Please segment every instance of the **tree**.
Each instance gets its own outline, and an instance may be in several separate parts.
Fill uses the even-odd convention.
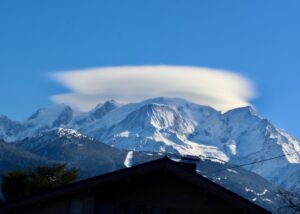
[[[28,174],[20,171],[14,171],[4,175],[2,183],[2,191],[6,200],[10,200],[17,199],[29,196],[30,194],[30,184],[32,183],[31,179]]]
[[[290,192],[284,190],[280,190],[279,193],[283,199],[282,203],[281,201],[281,206],[278,211],[280,213],[287,213],[296,214],[300,214],[300,200],[299,196],[296,195]]]
[[[3,176],[2,187],[2,191],[4,195],[6,201],[16,200],[19,199],[43,192],[52,188],[67,184],[73,182],[78,179],[79,171],[74,168],[70,169],[66,169],[66,164],[56,164],[49,166],[42,166],[34,168],[31,168],[26,171],[20,171],[16,170],[8,173]]]

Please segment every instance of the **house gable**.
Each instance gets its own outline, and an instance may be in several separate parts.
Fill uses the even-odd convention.
[[[193,171],[186,165],[164,158],[158,160],[114,172],[71,184],[41,195],[3,206],[0,211],[13,211],[25,213],[53,213],[57,212],[64,213],[69,213],[75,210],[79,213],[202,213],[270,213],[262,208],[226,189],[216,184]]]

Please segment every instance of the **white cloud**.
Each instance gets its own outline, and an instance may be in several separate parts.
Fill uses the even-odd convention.
[[[225,111],[234,108],[249,105],[249,100],[255,97],[254,88],[251,82],[241,75],[228,71],[199,67],[177,66],[122,66],[120,67],[104,67],[70,71],[57,72],[53,76],[54,79],[69,89],[71,93],[54,95],[50,98],[56,103],[64,103],[81,110],[85,111],[89,110],[99,103],[103,102],[109,99],[115,99],[122,102],[137,102],[149,98],[165,96],[166,97],[179,97],[204,105],[209,105],[219,110]]]

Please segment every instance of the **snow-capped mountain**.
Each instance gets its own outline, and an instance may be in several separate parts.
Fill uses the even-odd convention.
[[[181,99],[167,98],[155,98],[140,103],[124,105],[108,113],[100,119],[91,123],[81,127],[81,131],[86,134],[118,148],[140,151],[163,152],[186,154],[216,159],[225,162],[229,162],[237,165],[258,162],[244,167],[264,177],[274,184],[288,189],[300,193],[300,185],[298,181],[300,177],[300,143],[286,132],[279,129],[272,125],[269,120],[259,117],[257,112],[252,107],[246,107],[234,109],[225,113],[217,111],[210,107],[198,105]],[[283,156],[280,158],[276,158],[272,160],[260,162],[259,161],[272,158],[278,156]]]
[[[10,142],[10,141],[14,141],[34,136],[38,134],[42,131],[63,126],[67,124],[71,121],[73,114],[73,110],[69,106],[62,104],[56,105],[46,108],[42,108],[38,110],[26,120],[18,122],[11,120],[5,116],[0,116],[0,138]]]
[[[31,115],[25,123],[26,125],[38,127],[52,127],[61,125],[66,124],[71,120],[72,116],[72,109],[68,106],[67,106],[63,104],[59,105],[55,105],[51,107],[46,108],[42,108],[38,110],[32,115]]]
[[[208,106],[203,106],[180,99],[174,98],[155,98],[136,103],[121,105],[113,101],[109,101],[86,113],[76,113],[69,107],[65,105],[58,105],[48,108],[43,108],[38,111],[26,121],[18,122],[12,121],[5,117],[0,117],[0,137],[8,141],[18,140],[22,142],[17,145],[43,156],[50,151],[51,155],[66,156],[77,151],[82,147],[94,154],[92,150],[98,150],[92,142],[96,140],[120,149],[149,152],[170,153],[184,155],[192,155],[224,164],[245,165],[244,168],[260,175],[273,184],[284,188],[295,193],[300,193],[300,143],[286,132],[274,126],[269,120],[261,118],[253,108],[249,107],[237,108],[224,113],[218,111]],[[65,136],[82,135],[75,138],[83,138],[91,143],[73,143],[77,140],[62,140],[58,137],[52,137],[62,135],[66,132]],[[127,160],[125,165],[130,165],[130,157],[127,153],[122,155],[122,161]],[[58,143],[53,139],[58,139]],[[84,155],[89,155],[87,151]],[[246,165],[248,163],[256,163]]]
[[[16,139],[16,136],[18,136],[20,132],[21,132],[23,128],[20,122],[10,120],[9,118],[3,115],[1,115],[0,118],[0,139],[4,139],[8,141],[12,141]]]
[[[24,139],[24,140],[15,143],[18,147],[28,151],[41,157],[60,162],[64,162],[71,166],[79,168],[81,173],[81,177],[84,178],[103,173],[116,170],[124,167],[124,163],[127,153],[126,151],[121,151],[112,147],[95,140],[82,134],[77,131],[72,129],[59,128],[57,129],[44,131],[33,137]]]

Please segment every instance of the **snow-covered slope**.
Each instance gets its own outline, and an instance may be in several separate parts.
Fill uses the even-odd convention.
[[[278,188],[268,182],[268,181],[254,173],[253,173],[242,168],[235,168],[235,166],[228,163],[223,163],[215,162],[205,159],[197,163],[197,170],[199,174],[203,175],[208,178],[217,183],[257,204],[269,210],[273,213],[281,213],[281,211],[285,211],[286,205],[286,199],[283,195],[279,194]],[[232,167],[235,169],[231,169]]]
[[[80,129],[80,128],[85,126],[98,120],[105,116],[106,114],[116,109],[122,105],[118,103],[114,100],[109,100],[102,104],[98,104],[95,108],[88,112],[79,114],[74,117],[72,123],[72,127],[75,128]]]
[[[22,130],[23,128],[20,122],[10,120],[9,118],[3,115],[1,115],[0,118],[0,139],[4,139],[7,141],[12,141],[16,140],[18,135]]]

